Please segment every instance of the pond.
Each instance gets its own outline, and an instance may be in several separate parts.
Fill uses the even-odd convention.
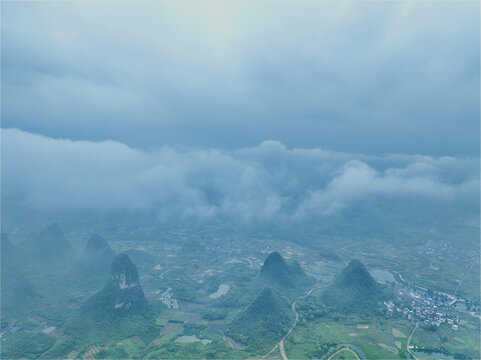
[[[374,269],[370,270],[370,272],[373,277],[376,281],[383,282],[397,282],[395,279],[394,275],[390,272],[385,270],[377,269]]]
[[[226,284],[220,284],[218,290],[214,293],[210,294],[209,297],[211,299],[216,299],[221,297],[227,294],[230,289],[230,285]]]

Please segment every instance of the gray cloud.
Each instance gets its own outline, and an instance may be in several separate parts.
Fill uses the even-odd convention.
[[[164,145],[227,149],[252,147],[266,139],[277,139],[291,148],[328,148],[343,152],[368,154],[395,153],[440,155],[479,154],[479,2],[390,2],[386,3],[270,2],[162,2],[141,3],[77,2],[7,2],[2,9],[2,125],[48,136],[97,141],[112,139],[136,148],[151,149]]]
[[[350,207],[371,200],[407,200],[419,204],[436,201],[447,206],[458,206],[475,209],[479,204],[479,159],[471,157],[435,157],[400,155],[368,156],[314,149],[289,149],[277,141],[266,141],[255,147],[230,151],[214,149],[178,149],[166,146],[154,151],[137,150],[115,141],[92,142],[50,138],[15,129],[2,129],[2,204],[9,209],[16,209],[22,214],[33,212],[65,213],[69,211],[92,211],[101,215],[117,212],[154,214],[161,221],[171,219],[211,220],[220,217],[235,219],[242,222],[261,221],[304,221],[341,213]]]

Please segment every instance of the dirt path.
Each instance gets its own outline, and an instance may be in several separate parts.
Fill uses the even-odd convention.
[[[276,350],[280,343],[279,343],[275,345],[267,354],[262,357],[262,359],[264,359],[274,351]]]
[[[356,359],[361,360],[355,352],[351,349],[347,347],[345,347],[340,349],[330,356],[327,360],[331,360],[332,358],[338,354],[343,351],[347,351],[352,353],[356,358]]]
[[[406,343],[407,348],[407,352],[416,360],[418,359],[411,353],[410,348],[410,342],[415,332],[419,325],[419,323],[417,323],[410,335],[407,341],[407,345]]]

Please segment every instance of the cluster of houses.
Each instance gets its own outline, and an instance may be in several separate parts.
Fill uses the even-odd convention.
[[[396,295],[400,302],[395,303],[391,301],[383,302],[387,309],[388,315],[392,315],[395,313],[401,313],[410,320],[438,327],[442,324],[447,324],[454,330],[458,330],[459,316],[454,310],[454,302],[449,298],[442,296],[432,296],[424,291],[410,289],[402,287],[396,290]]]
[[[162,293],[158,299],[159,300],[170,309],[174,309],[177,310],[180,308],[176,299],[172,297],[171,290],[171,288],[169,288],[164,292]]]

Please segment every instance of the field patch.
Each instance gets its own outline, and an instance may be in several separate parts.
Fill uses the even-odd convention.
[[[377,345],[384,349],[389,351],[395,354],[399,353],[397,352],[399,351],[395,348],[382,343],[378,343]]]
[[[406,338],[406,335],[400,331],[394,328],[392,328],[392,333],[394,337],[399,338]]]
[[[188,336],[184,335],[185,336],[181,336],[176,339],[175,342],[180,343],[186,344],[191,343],[200,342],[204,345],[206,345],[212,342],[212,340],[208,339],[198,339],[196,335],[192,335]]]

